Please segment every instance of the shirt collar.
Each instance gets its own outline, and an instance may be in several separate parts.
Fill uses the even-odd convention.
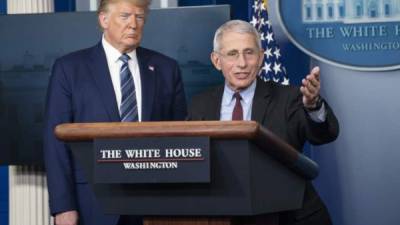
[[[251,84],[251,85],[244,89],[240,91],[239,92],[242,98],[242,102],[243,101],[247,104],[248,104],[252,101],[255,91],[257,79],[255,79]],[[223,103],[223,104],[227,104],[226,105],[233,101],[233,96],[235,92],[235,91],[232,90],[227,83],[225,83],[224,92],[224,96],[227,96],[227,98],[224,98]]]
[[[103,34],[102,40],[102,44],[106,54],[107,58],[112,62],[116,63],[118,62],[120,57],[122,54],[120,51],[115,48],[105,39],[104,35]],[[126,53],[130,58],[136,60],[136,49],[133,50],[133,51]]]

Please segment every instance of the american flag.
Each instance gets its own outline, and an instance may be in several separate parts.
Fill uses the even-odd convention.
[[[264,49],[264,63],[258,75],[265,81],[271,80],[278,83],[285,85],[289,85],[289,79],[286,73],[286,69],[283,65],[281,61],[282,57],[279,46],[277,45],[272,29],[271,23],[268,18],[268,14],[267,10],[268,0],[253,0],[248,3],[251,4],[250,23],[259,31],[262,44],[262,48]]]

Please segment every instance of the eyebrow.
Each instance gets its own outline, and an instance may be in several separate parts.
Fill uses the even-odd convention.
[[[120,15],[123,16],[129,16],[133,14],[131,13],[125,12],[121,12]]]
[[[257,50],[254,48],[246,48],[241,51],[247,51],[252,50],[253,51]],[[226,52],[240,52],[240,51],[236,49],[231,49],[233,50],[229,50]]]

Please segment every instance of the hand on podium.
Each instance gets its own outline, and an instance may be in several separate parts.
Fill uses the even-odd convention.
[[[68,211],[61,213],[57,214],[55,217],[55,225],[77,225],[78,223],[78,212],[74,210],[72,211]]]

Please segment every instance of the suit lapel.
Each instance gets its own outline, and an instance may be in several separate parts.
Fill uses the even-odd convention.
[[[114,90],[109,70],[105,53],[103,48],[101,42],[94,47],[88,63],[89,67],[91,71],[90,75],[92,76],[98,89],[99,95],[103,102],[110,119],[110,121],[120,121],[120,117],[117,104]]]
[[[206,101],[209,101],[209,104],[207,116],[205,119],[208,120],[220,120],[220,115],[222,100],[224,88],[223,84],[222,86],[217,87],[212,94],[212,97],[208,100]]]
[[[258,78],[257,82],[255,92],[253,99],[252,110],[252,114],[251,118],[253,121],[257,121],[258,123],[263,124],[265,118],[265,114],[268,107],[270,103],[270,89],[269,84]]]
[[[152,112],[155,93],[156,87],[156,73],[158,68],[150,63],[150,57],[143,49],[139,47],[136,51],[137,52],[137,56],[139,67],[141,80],[142,92],[142,121],[150,121],[151,119]]]

